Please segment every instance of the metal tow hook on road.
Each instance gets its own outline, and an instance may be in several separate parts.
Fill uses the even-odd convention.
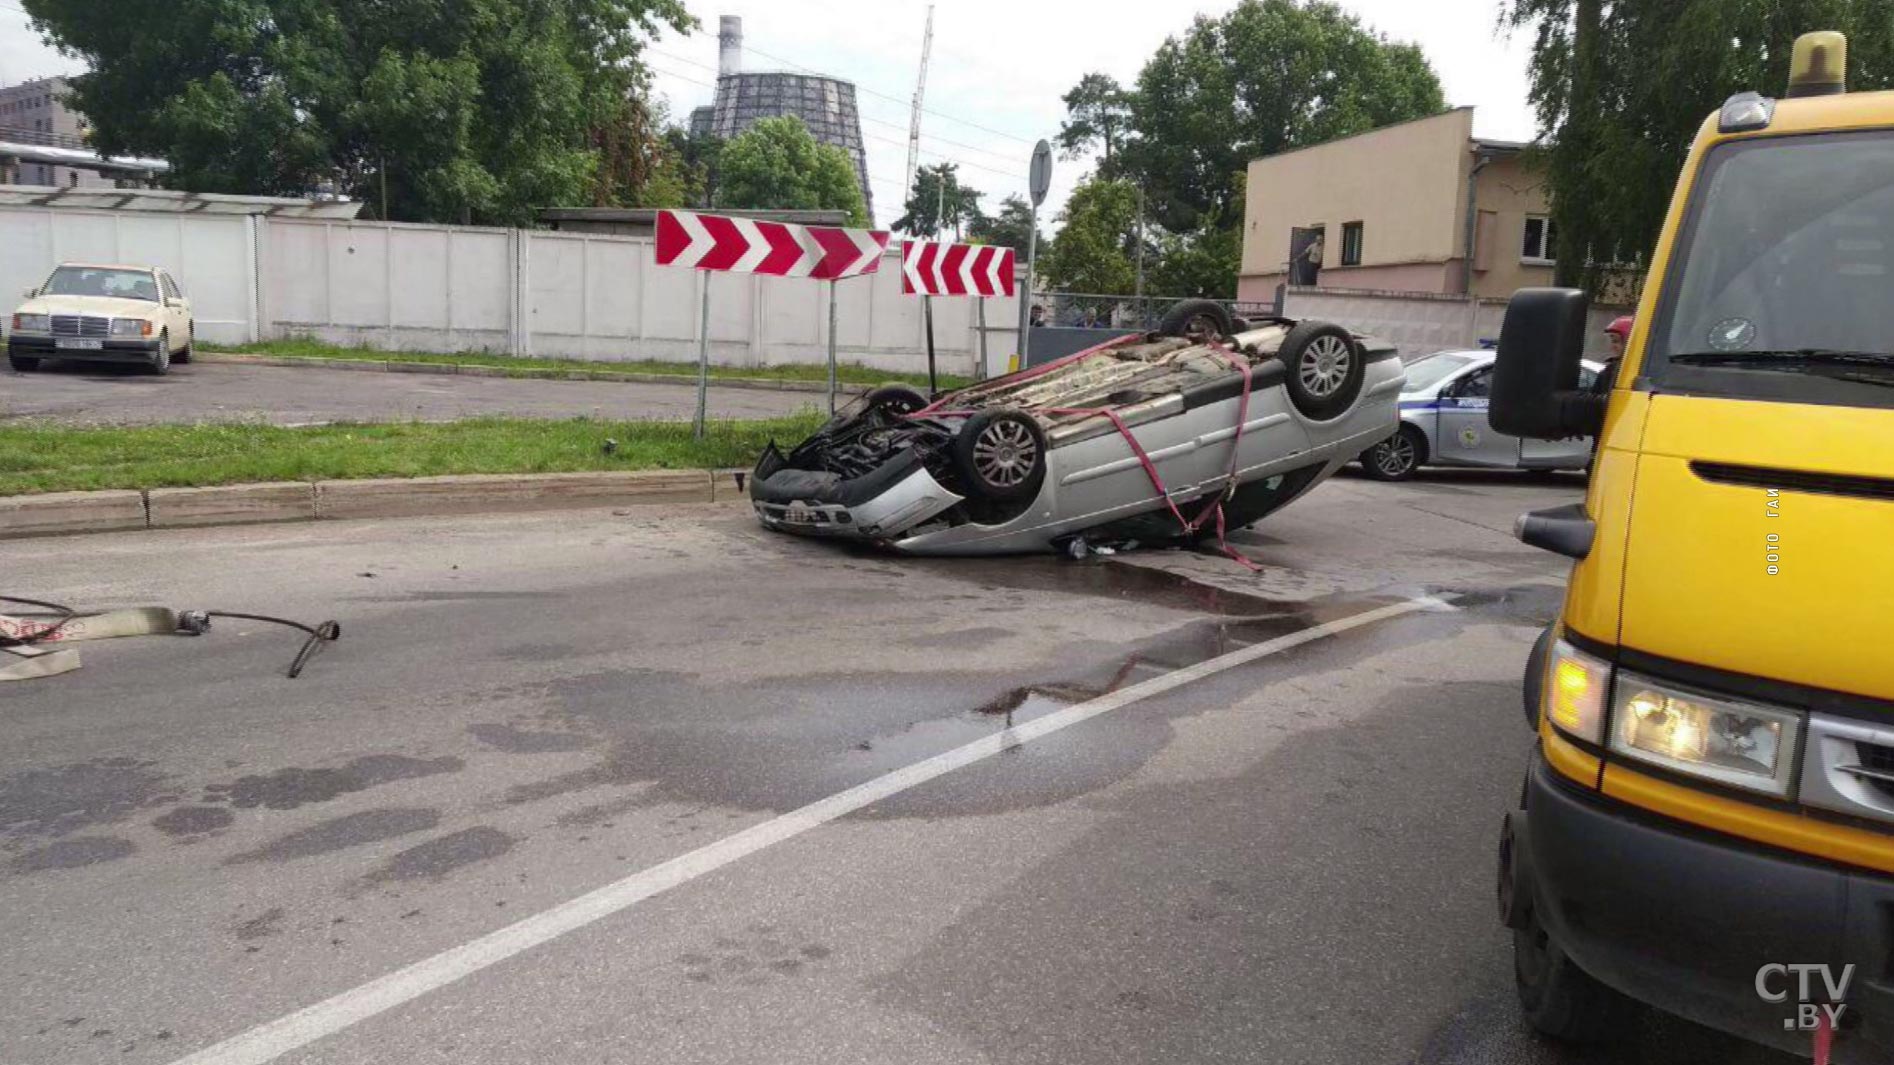
[[[143,607],[84,614],[62,604],[1,595],[0,602],[30,608],[23,614],[0,614],[0,682],[52,676],[78,669],[81,663],[78,650],[68,645],[89,640],[148,635],[202,635],[210,631],[213,618],[251,620],[290,627],[308,634],[285,674],[294,680],[322,647],[340,638],[340,623],[330,620],[311,626],[293,620],[269,616],[223,611],[178,611],[163,607]]]

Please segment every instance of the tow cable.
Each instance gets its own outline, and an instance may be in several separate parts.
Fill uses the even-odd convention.
[[[289,679],[297,678],[316,653],[340,636],[339,622],[331,620],[311,626],[297,621],[265,615],[223,611],[178,611],[164,607],[144,607],[84,613],[62,604],[0,594],[0,602],[30,608],[28,614],[0,614],[0,681],[21,680],[56,675],[80,668],[78,650],[67,645],[82,641],[145,635],[203,635],[211,630],[212,619],[248,620],[285,626],[308,634],[285,673]]]

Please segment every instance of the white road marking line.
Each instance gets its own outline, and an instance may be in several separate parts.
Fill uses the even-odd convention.
[[[1419,597],[1351,615],[1233,651],[1050,713],[888,773],[652,867],[179,1059],[172,1065],[260,1065],[508,959],[764,849],[1004,751],[1131,704],[1161,695],[1193,682],[1331,635],[1413,612],[1454,609],[1445,598]]]

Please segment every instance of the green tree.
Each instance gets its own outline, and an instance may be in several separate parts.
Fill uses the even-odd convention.
[[[1131,118],[1131,97],[1115,79],[1100,73],[1088,73],[1062,98],[1069,116],[1062,124],[1057,140],[1066,159],[1076,159],[1098,146],[1102,148],[1102,167],[1108,170],[1112,163],[1114,150],[1122,140]]]
[[[1597,290],[1613,276],[1609,266],[1640,262],[1655,245],[1684,155],[1703,119],[1733,93],[1749,89],[1776,96],[1784,89],[1794,37],[1813,29],[1838,29],[1850,34],[1850,89],[1894,87],[1894,17],[1885,0],[1588,0],[1509,0],[1503,15],[1507,26],[1532,32],[1531,97],[1550,145],[1542,152],[1558,234],[1556,280]]]
[[[910,235],[937,238],[950,228],[958,240],[967,227],[981,218],[980,193],[962,184],[957,177],[957,164],[944,162],[932,167],[917,167],[914,186],[904,207],[905,212],[892,226]]]
[[[1039,261],[1039,269],[1052,289],[1093,294],[1115,295],[1130,294],[1135,288],[1134,240],[1137,206],[1137,191],[1130,182],[1092,177],[1076,186],[1060,215],[1061,229]]]
[[[1233,199],[1233,177],[1256,158],[1439,112],[1446,106],[1439,81],[1417,46],[1390,42],[1335,4],[1320,0],[1242,0],[1220,19],[1198,16],[1183,38],[1168,38],[1143,68],[1130,98],[1132,128],[1107,176],[1132,178],[1144,184],[1152,216],[1173,233],[1194,230],[1203,213],[1228,209]]]
[[[1205,216],[1196,230],[1184,233],[1166,233],[1157,237],[1154,256],[1148,266],[1145,291],[1155,295],[1182,297],[1202,297],[1229,300],[1235,299],[1242,250],[1241,205],[1235,208],[1233,222],[1218,214]]]
[[[717,183],[713,201],[717,207],[740,209],[844,210],[851,225],[868,225],[866,206],[853,164],[844,149],[818,142],[796,115],[760,119],[722,146],[718,159]]]
[[[642,87],[638,50],[662,25],[681,30],[694,24],[679,0],[476,0],[391,6],[382,0],[195,0],[187,5],[144,0],[22,0],[36,27],[60,50],[87,61],[91,72],[74,79],[73,103],[91,119],[94,144],[106,153],[154,155],[170,160],[172,185],[204,191],[294,195],[333,180],[381,216],[399,219],[525,223],[536,205],[588,202],[600,159],[595,132],[619,119],[624,102]]]
[[[1027,200],[1017,195],[1008,195],[1002,200],[1000,212],[992,216],[982,214],[969,224],[968,235],[970,239],[985,244],[1012,247],[1023,257],[1027,252],[1035,224],[1032,209]],[[1040,233],[1039,242],[1043,246],[1046,240]]]

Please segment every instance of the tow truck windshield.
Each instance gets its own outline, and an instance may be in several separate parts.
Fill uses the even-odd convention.
[[[1796,402],[1867,406],[1894,406],[1894,353],[1894,301],[1887,298],[1894,281],[1894,133],[1878,131],[1759,138],[1725,143],[1709,150],[1659,305],[1640,378],[1652,390]]]

